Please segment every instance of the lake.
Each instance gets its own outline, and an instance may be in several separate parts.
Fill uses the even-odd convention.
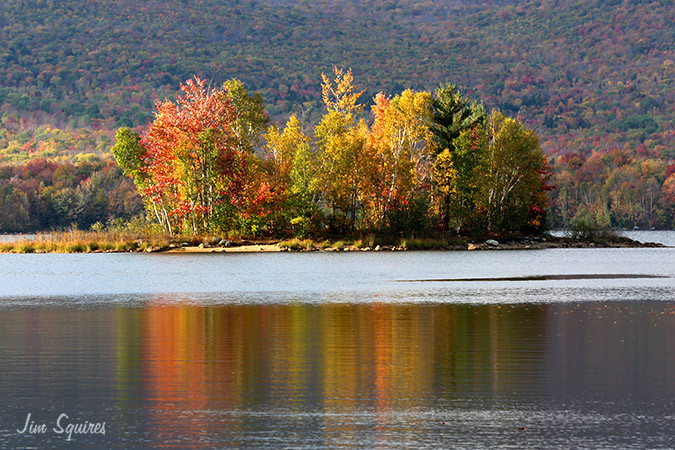
[[[106,447],[191,446],[236,446],[253,448],[382,447],[551,447],[672,448],[675,443],[675,248],[637,249],[559,249],[530,251],[217,254],[0,254],[0,445],[7,447],[101,446]],[[89,433],[72,433],[68,442],[67,424],[89,424]],[[46,432],[22,433],[29,413],[35,428],[44,423]],[[93,424],[104,424],[105,434],[93,434]]]

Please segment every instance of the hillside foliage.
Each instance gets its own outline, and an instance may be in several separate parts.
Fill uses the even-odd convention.
[[[356,92],[363,92],[366,110],[373,106],[378,91],[395,97],[408,89],[430,92],[450,79],[468,98],[481,100],[488,111],[495,108],[538,133],[541,148],[549,155],[558,185],[558,173],[570,178],[581,174],[565,165],[569,154],[589,161],[624,152],[634,168],[652,160],[660,163],[658,177],[637,170],[630,176],[654,180],[624,185],[638,193],[653,181],[666,190],[675,152],[674,80],[675,76],[675,12],[670,1],[601,0],[560,2],[555,0],[433,1],[374,0],[366,4],[360,0],[299,2],[290,0],[181,1],[76,0],[5,0],[0,7],[0,151],[0,164],[19,167],[34,159],[46,158],[59,164],[76,164],[95,155],[105,161],[115,141],[115,130],[124,126],[137,130],[152,120],[155,101],[176,99],[180,83],[196,75],[212,86],[220,86],[227,80],[240,79],[250,92],[259,92],[270,121],[281,126],[294,114],[306,131],[314,128],[325,115],[320,73],[329,73],[333,66],[353,68]],[[605,184],[610,174],[596,171],[584,183],[607,205],[613,226],[672,226],[670,197],[659,190],[659,201],[640,201],[652,207],[628,208],[630,214],[617,213],[624,207],[612,209]],[[553,190],[553,224],[565,224],[581,203],[577,194],[562,200],[571,204],[569,209],[555,206],[562,189]]]

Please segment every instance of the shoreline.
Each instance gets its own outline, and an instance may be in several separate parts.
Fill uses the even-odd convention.
[[[261,253],[282,252],[376,252],[399,251],[483,251],[506,250],[535,250],[569,248],[670,248],[664,244],[650,242],[643,243],[627,238],[620,238],[615,242],[595,242],[567,237],[550,237],[529,237],[518,241],[514,240],[506,240],[502,242],[492,239],[482,241],[468,242],[464,244],[452,244],[429,248],[407,248],[402,246],[388,245],[378,245],[374,247],[357,247],[350,245],[334,247],[321,247],[317,246],[298,248],[283,247],[278,243],[253,243],[226,247],[220,246],[187,246],[164,249],[151,250],[151,252],[162,253]]]
[[[56,242],[47,238],[32,240],[21,240],[0,245],[0,253],[165,253],[169,254],[192,253],[260,253],[291,252],[342,252],[431,251],[483,251],[506,250],[535,250],[565,248],[670,248],[666,245],[652,242],[642,243],[623,236],[606,236],[589,239],[544,235],[494,238],[482,240],[455,237],[440,239],[401,239],[397,245],[389,244],[376,244],[374,239],[313,241],[309,239],[273,240],[264,240],[256,241],[248,240],[232,241],[218,238],[198,239],[191,237],[176,237],[152,238],[139,236],[113,241],[104,236],[83,234],[70,241]]]

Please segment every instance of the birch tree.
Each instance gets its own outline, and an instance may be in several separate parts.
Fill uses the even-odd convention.
[[[488,142],[483,167],[482,194],[478,205],[485,211],[488,232],[510,231],[521,231],[542,225],[544,211],[546,207],[546,196],[542,194],[547,190],[546,181],[547,168],[544,154],[539,145],[536,133],[526,128],[516,119],[506,117],[498,111],[493,111],[489,117],[487,126]]]

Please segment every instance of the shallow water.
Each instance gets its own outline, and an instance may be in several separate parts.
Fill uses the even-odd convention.
[[[106,434],[72,435],[71,445],[110,447],[184,446],[301,447],[538,447],[667,448],[675,446],[675,249],[569,249],[537,251],[160,255],[156,254],[0,255],[0,444],[4,447],[52,447],[68,444],[66,435],[53,432],[58,415],[67,413],[69,422],[106,423]],[[48,425],[46,434],[18,434],[30,412],[32,421]]]
[[[675,247],[675,231],[671,230],[620,230],[618,234],[643,243],[659,243],[671,247]],[[549,233],[555,236],[562,237],[571,235],[571,232],[566,230],[554,230]]]
[[[552,302],[641,298],[646,291],[655,300],[671,299],[675,273],[675,252],[668,248],[628,249],[555,249],[542,251],[426,252],[273,253],[165,254],[0,254],[0,308],[55,305],[112,304],[143,305],[148,294],[165,294],[166,302],[194,302],[198,304],[317,302],[414,302],[467,303]],[[571,279],[555,280],[489,281],[478,283],[461,279],[585,275],[654,275],[666,278]],[[400,280],[440,280],[452,279],[461,281],[401,283]]]
[[[622,231],[621,234],[629,238],[643,243],[650,242],[660,243],[671,247],[675,247],[675,231],[661,230],[634,230],[632,231]]]

